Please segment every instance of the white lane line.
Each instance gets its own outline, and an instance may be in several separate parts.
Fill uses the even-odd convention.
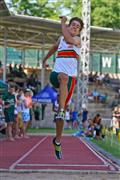
[[[92,167],[106,167],[106,165],[95,165],[81,164],[17,164],[17,166],[19,166],[26,167],[24,166],[31,167],[40,167],[45,166],[58,167],[62,167],[60,166],[67,167],[89,167],[87,166]]]
[[[16,161],[9,167],[9,170],[12,171],[15,167],[15,165],[16,167],[18,163],[19,163],[28,156],[31,154],[29,153],[32,153],[40,144],[46,140],[48,136],[46,136],[35,145],[26,153]]]
[[[106,161],[107,165],[108,163],[109,168],[113,170],[114,168],[114,170],[118,169],[116,170],[120,171],[120,166],[116,164],[113,163],[112,160],[107,157],[101,153],[99,152],[96,153],[100,155],[100,157],[103,157]],[[96,152],[94,147],[93,147],[89,144],[88,146],[92,147],[90,148],[94,150],[92,151],[95,151]],[[87,143],[86,142],[86,144],[87,144]],[[116,169],[115,168],[116,166]]]
[[[88,149],[90,149],[94,155],[98,157],[104,164],[108,166],[109,165],[107,161],[106,161],[99,155],[92,149],[89,145],[80,138],[78,139],[83,142],[85,145],[86,147],[87,145]]]

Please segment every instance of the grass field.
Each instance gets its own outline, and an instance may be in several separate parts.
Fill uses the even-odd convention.
[[[96,145],[100,147],[114,156],[118,158],[120,158],[120,139],[119,141],[116,135],[111,136],[113,137],[109,136],[108,136],[104,139],[106,140],[100,140],[92,139],[91,141],[96,144]]]
[[[49,133],[54,134],[55,133],[55,129],[53,128],[40,128],[38,129],[34,128],[30,128],[29,130],[28,128],[28,133],[45,133],[45,134]],[[63,133],[68,134],[72,134],[76,132],[76,130],[70,129],[65,129],[64,128]]]

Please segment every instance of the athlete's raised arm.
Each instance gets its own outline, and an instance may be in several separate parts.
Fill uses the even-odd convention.
[[[60,17],[61,19],[62,32],[66,42],[69,42],[67,43],[73,44],[77,46],[80,46],[80,37],[77,37],[80,35],[80,31],[81,31],[83,27],[83,23],[82,20],[76,17],[71,19],[71,22],[70,20],[69,25],[66,24],[67,18],[64,16]]]
[[[50,49],[46,55],[43,59],[43,67],[46,67],[46,62],[49,57],[57,51],[60,40],[59,38],[58,40]]]

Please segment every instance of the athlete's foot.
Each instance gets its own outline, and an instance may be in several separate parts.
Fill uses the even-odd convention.
[[[62,160],[62,154],[61,147],[61,143],[56,143],[56,138],[54,138],[53,141],[54,148],[55,150],[55,154],[56,158],[60,160],[61,158]]]

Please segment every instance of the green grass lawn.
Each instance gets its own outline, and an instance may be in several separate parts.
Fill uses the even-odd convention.
[[[108,137],[104,139],[106,140],[100,140],[92,139],[91,141],[96,144],[96,145],[100,147],[114,156],[118,158],[120,158],[120,142],[115,134],[113,137],[109,136],[106,136]]]

